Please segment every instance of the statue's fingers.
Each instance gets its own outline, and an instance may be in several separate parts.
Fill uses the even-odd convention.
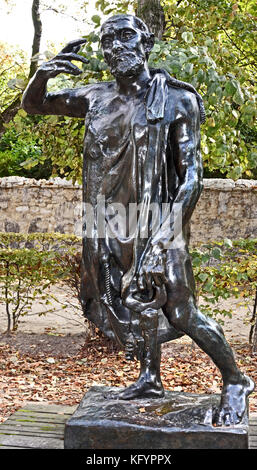
[[[53,70],[56,69],[56,72],[61,73],[69,73],[74,75],[78,75],[82,73],[82,72],[78,67],[73,64],[69,62],[60,60],[56,60],[52,65]]]
[[[81,39],[74,40],[69,42],[60,52],[61,53],[67,53],[74,52],[78,52],[83,43],[84,45],[87,41],[87,39],[83,38],[79,38]]]
[[[169,280],[165,273],[162,271],[163,272],[159,273],[159,277],[161,278],[162,283],[166,284]]]
[[[150,298],[153,294],[152,274],[147,272],[146,271],[144,275],[147,291],[148,289],[148,291]]]
[[[152,275],[155,285],[160,287],[163,283],[161,277],[160,279],[160,274],[153,273]]]
[[[89,63],[89,60],[84,57],[74,53],[60,53],[55,57],[58,59],[70,61],[74,60],[79,61],[80,61],[86,64]]]
[[[140,291],[141,290],[145,290],[145,280],[143,275],[141,274],[139,274],[137,278],[137,285]]]

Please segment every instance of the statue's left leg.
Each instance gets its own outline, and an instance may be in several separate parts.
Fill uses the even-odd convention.
[[[222,329],[219,324],[212,319],[203,315],[197,307],[194,294],[194,286],[192,270],[190,259],[186,250],[172,250],[170,260],[167,264],[167,273],[169,281],[166,286],[167,294],[167,302],[163,310],[166,316],[172,325],[191,337],[202,350],[207,353],[219,369],[222,375],[223,381],[223,387],[221,397],[220,407],[213,423],[219,425],[226,424],[224,425],[236,424],[240,422],[245,411],[247,396],[253,391],[254,387],[253,381],[239,370],[236,364],[232,350],[226,340]]]

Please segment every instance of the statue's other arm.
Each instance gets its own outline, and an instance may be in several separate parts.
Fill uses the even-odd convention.
[[[138,287],[142,289],[146,287],[150,290],[153,281],[157,286],[167,281],[165,273],[166,250],[173,247],[171,244],[178,233],[176,233],[176,223],[182,230],[189,221],[202,190],[202,161],[200,151],[200,125],[199,108],[196,100],[193,94],[186,92],[181,107],[180,117],[175,121],[173,129],[170,133],[171,145],[173,149],[173,156],[175,167],[179,182],[173,202],[173,209],[179,209],[178,214],[178,218],[173,226],[172,223],[171,214],[167,215],[160,228],[149,238],[144,252],[141,257],[139,264],[137,278]]]
[[[75,60],[85,63],[89,62],[85,58],[77,54],[80,47],[85,41],[83,38],[69,43],[58,55],[51,60],[42,64],[30,81],[23,95],[22,104],[23,109],[29,114],[54,115],[67,115],[67,116],[83,118],[86,114],[88,103],[86,96],[86,87],[82,88],[68,89],[52,93],[47,93],[47,83],[50,78],[54,78],[61,73],[66,73],[77,76],[82,71],[70,61]]]
[[[185,110],[184,115],[178,121],[174,127],[174,131],[170,133],[171,144],[173,148],[173,155],[175,167],[179,182],[173,202],[173,207],[177,206],[177,209],[181,210],[181,221],[183,229],[190,219],[201,193],[203,187],[202,182],[202,162],[200,150],[200,125],[199,108],[196,99],[191,93],[185,100],[184,105]],[[170,224],[165,225],[149,240],[152,247],[158,245],[163,247],[173,240],[174,234]]]

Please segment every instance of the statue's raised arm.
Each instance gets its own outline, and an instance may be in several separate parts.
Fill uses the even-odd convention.
[[[86,39],[79,39],[70,42],[52,59],[42,64],[38,69],[30,81],[23,95],[22,106],[24,110],[30,114],[51,115],[64,115],[74,117],[84,117],[87,109],[86,87],[71,89],[67,89],[52,93],[47,93],[47,83],[49,79],[53,78],[62,73],[77,76],[83,72],[71,61],[79,61],[83,63],[88,63],[87,59],[78,54],[79,49],[86,41]]]

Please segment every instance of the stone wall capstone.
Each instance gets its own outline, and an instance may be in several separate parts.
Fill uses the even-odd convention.
[[[48,180],[38,180],[19,177],[0,178],[0,232],[21,232],[25,233],[42,232],[74,233],[79,236],[81,235],[82,191],[81,185],[59,178],[55,178]],[[228,238],[234,239],[243,238],[257,238],[257,180],[252,180],[204,179],[204,189],[192,217],[191,226],[191,243]]]

